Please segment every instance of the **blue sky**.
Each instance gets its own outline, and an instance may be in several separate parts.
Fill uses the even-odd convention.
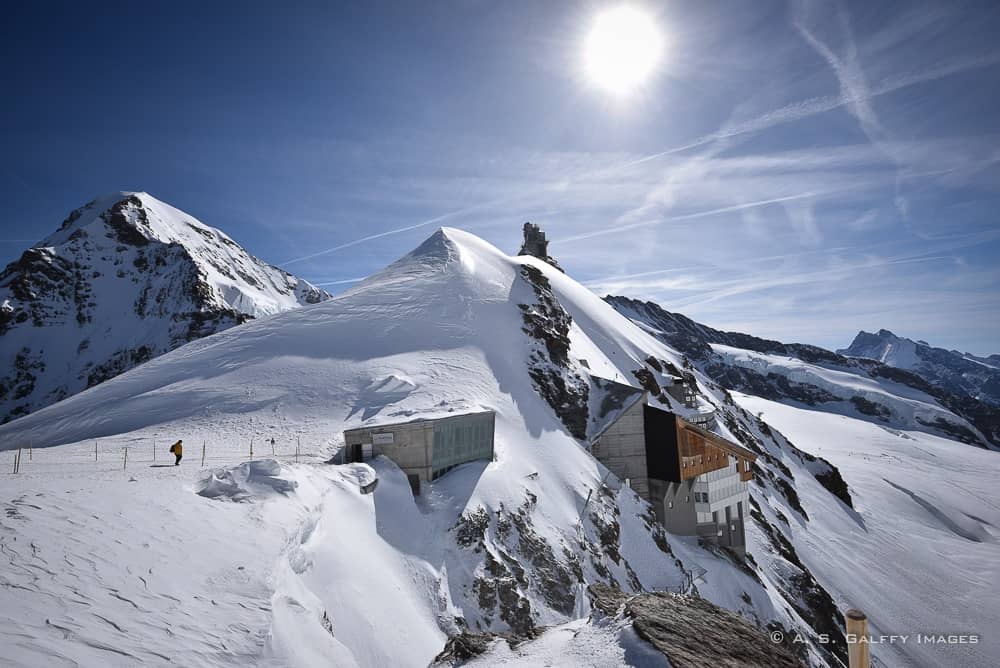
[[[336,292],[413,248],[440,224],[468,229],[512,253],[525,220],[541,223],[567,272],[596,291],[648,299],[717,327],[834,348],[846,346],[858,329],[888,328],[901,335],[979,354],[1000,353],[1000,8],[995,2],[708,2],[701,0],[641,4],[664,35],[664,57],[654,76],[630,96],[615,97],[593,87],[583,72],[582,43],[594,16],[617,2],[451,2],[291,3],[26,3],[5,8],[0,64],[5,103],[0,108],[1,261],[6,262],[52,231],[70,210],[102,193],[142,189],[229,233],[253,253]]]

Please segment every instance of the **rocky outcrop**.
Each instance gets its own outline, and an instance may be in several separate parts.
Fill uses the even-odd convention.
[[[523,227],[523,243],[517,254],[532,256],[546,262],[560,271],[564,271],[555,259],[548,254],[548,241],[545,234],[537,224],[526,222]]]
[[[589,587],[588,594],[595,607],[610,616],[621,616],[629,620],[637,635],[661,652],[674,668],[742,668],[751,667],[786,668],[800,668],[806,665],[780,644],[773,642],[766,632],[753,626],[738,614],[715,605],[699,597],[663,592],[645,593],[630,597],[616,588],[600,584]]]
[[[522,278],[530,284],[536,296],[535,304],[519,304],[523,321],[523,331],[535,341],[537,345],[530,359],[529,374],[538,393],[552,408],[571,434],[580,440],[587,437],[589,384],[573,366],[569,358],[570,341],[569,334],[572,319],[557,299],[548,280],[540,270],[530,265],[523,265],[521,271]]]

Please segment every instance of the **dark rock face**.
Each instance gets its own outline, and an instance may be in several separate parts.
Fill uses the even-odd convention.
[[[755,627],[738,615],[698,597],[659,592],[641,594],[630,598],[614,588],[603,585],[592,585],[588,591],[594,606],[608,615],[613,615],[624,606],[624,614],[640,637],[661,652],[675,668],[741,668],[753,666],[787,668],[801,668],[806,665],[781,645],[773,642],[762,630]]]
[[[149,237],[142,232],[148,229],[148,218],[141,201],[136,196],[129,196],[116,203],[112,208],[100,215],[113,233],[118,242],[126,246],[141,247],[148,245],[150,241]],[[130,220],[129,214],[134,214],[135,220]]]
[[[592,582],[595,574],[599,581],[618,584],[608,565],[613,565],[625,572],[625,581],[620,585],[640,592],[643,588],[631,566],[621,553],[621,527],[617,496],[610,488],[604,486],[595,492],[584,515],[577,537],[553,541],[536,532],[534,515],[537,499],[530,491],[516,511],[501,507],[492,513],[481,507],[463,514],[450,530],[459,549],[470,551],[483,557],[471,586],[475,610],[465,609],[467,627],[486,632],[504,631],[509,642],[534,637],[538,632],[539,606],[570,618],[576,606],[576,584]],[[678,569],[683,568],[671,551],[662,528],[650,509],[648,518],[643,518],[656,544]],[[585,559],[592,568],[591,575],[585,568]]]
[[[553,409],[568,430],[575,438],[583,439],[587,436],[589,384],[571,365],[569,357],[569,332],[572,320],[552,291],[550,283],[543,273],[533,266],[524,265],[520,274],[532,287],[537,299],[535,304],[519,304],[524,324],[523,331],[541,345],[532,353],[529,374],[537,391]]]
[[[839,469],[831,466],[829,471],[818,473],[813,473],[816,480],[835,496],[845,503],[849,507],[853,508],[853,501],[849,491],[848,485],[841,475]],[[827,463],[825,459],[821,461]]]
[[[259,312],[255,294],[282,301],[282,307],[324,301],[330,295],[252,257],[218,231],[177,218],[180,212],[159,208],[163,204],[140,192],[92,202],[72,212],[53,235],[31,248],[0,272],[0,421],[4,422],[30,413],[117,375],[188,342],[246,322]],[[215,271],[233,282],[223,284],[208,276]],[[192,241],[191,230],[201,237]],[[276,307],[268,300],[266,309]]]
[[[851,402],[860,413],[871,416],[884,420],[888,419],[891,415],[891,411],[884,406],[868,400],[863,397],[857,396],[851,397]]]
[[[658,398],[662,403],[668,403],[659,384],[652,373],[646,368],[640,368],[632,372],[643,389],[648,392],[650,396]]]
[[[437,656],[432,665],[462,665],[462,663],[485,653],[493,643],[504,636],[491,633],[471,633],[466,630],[459,634],[450,638],[446,643],[444,648]]]

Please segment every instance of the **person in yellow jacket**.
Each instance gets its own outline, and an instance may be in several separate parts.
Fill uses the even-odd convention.
[[[175,466],[178,466],[182,458],[183,450],[183,445],[182,440],[179,440],[170,447],[169,452],[175,455]]]

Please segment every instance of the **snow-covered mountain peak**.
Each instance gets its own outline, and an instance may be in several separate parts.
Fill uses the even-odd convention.
[[[848,349],[842,353],[857,357],[866,357],[890,365],[910,369],[918,362],[915,350],[917,343],[909,339],[899,337],[887,329],[880,329],[876,334],[860,331]]]
[[[977,357],[967,353],[935,347],[922,340],[917,341],[896,335],[885,329],[880,329],[875,335],[861,330],[848,348],[836,351],[840,354],[852,357],[873,359],[890,366],[918,373],[932,383],[949,391],[967,395],[976,401],[996,406],[1000,405],[1000,370],[995,359]]]
[[[167,243],[180,243],[197,247],[206,232],[213,236],[225,236],[220,232],[145,192],[120,191],[98,197],[72,212],[55,233],[37,243],[34,247],[54,247],[66,243],[73,235],[102,234],[107,226],[120,233],[121,241],[142,244],[142,239]]]
[[[520,262],[515,261],[491,244],[471,234],[455,228],[441,227],[412,251],[363,281],[341,296],[366,295],[365,299],[374,299],[374,303],[383,303],[388,297],[407,302],[412,300],[412,281],[421,280],[429,286],[421,298],[447,302],[454,306],[464,301],[490,301],[507,298]]]
[[[224,233],[144,192],[120,192],[102,196],[73,211],[55,232],[34,245],[0,273],[0,360],[12,372],[0,377],[0,421],[23,415],[102,381],[184,343],[252,319],[330,298],[326,292],[253,256]]]
[[[867,610],[875,632],[901,631],[896,619],[930,629],[935,591],[907,583],[904,597],[889,599],[860,578],[850,560],[827,555],[847,535],[865,570],[903,562],[915,583],[939,582],[961,601],[989,586],[994,543],[975,543],[958,566],[933,558],[905,561],[907,551],[965,548],[952,523],[967,535],[986,536],[959,512],[997,527],[1000,519],[979,504],[987,453],[931,434],[795,408],[785,423],[795,430],[824,419],[821,444],[808,454],[814,436],[806,429],[795,434],[796,447],[760,416],[784,408],[727,390],[711,377],[699,353],[772,369],[784,363],[728,351],[714,352],[705,327],[678,321],[691,336],[659,341],[570,277],[534,257],[511,257],[471,234],[443,227],[410,253],[354,288],[319,305],[282,312],[189,344],[0,429],[0,448],[33,441],[36,461],[72,461],[74,484],[57,477],[58,499],[79,519],[96,516],[92,487],[78,482],[105,464],[106,454],[85,472],[66,454],[131,447],[115,500],[156,478],[172,545],[188,540],[201,557],[171,583],[172,591],[196,607],[201,622],[188,636],[211,647],[208,665],[223,665],[236,651],[267,665],[309,665],[332,660],[339,665],[427,666],[450,636],[464,630],[530,635],[545,627],[587,617],[586,585],[615,582],[626,591],[689,587],[767,629],[842,638],[842,611],[853,604]],[[596,377],[633,385],[632,391],[684,414],[669,389],[684,380],[710,430],[757,453],[748,516],[748,560],[742,564],[692,537],[665,535],[650,506],[590,454],[588,440],[610,394]],[[495,458],[462,465],[424,485],[416,498],[403,472],[382,456],[361,464],[275,466],[289,494],[272,494],[236,507],[193,494],[194,480],[197,459],[164,470],[135,463],[165,436],[201,446],[216,465],[244,462],[253,439],[278,437],[278,453],[300,443],[312,462],[333,462],[345,429],[481,411],[495,413]],[[117,620],[124,599],[145,605],[167,579],[144,581],[120,573],[148,572],[148,552],[119,550],[114,577],[103,578],[100,614]],[[976,493],[941,510],[945,521],[928,548],[925,504],[904,494],[926,495],[944,465],[955,484]],[[87,555],[108,547],[133,526],[160,528],[146,504],[122,504],[124,519],[98,531],[79,531]],[[143,658],[148,648],[184,658],[173,637],[164,642],[158,622],[114,641]],[[790,648],[811,666],[838,665],[846,660],[843,641]],[[50,619],[50,597],[23,595],[28,586],[0,593],[29,607],[28,619]],[[25,523],[18,545],[36,541],[45,556],[59,541]],[[65,639],[39,623],[28,634],[53,654]],[[957,624],[991,618],[996,605],[950,611]],[[43,578],[47,591],[73,593],[75,572]],[[913,403],[907,388],[869,382],[869,389]],[[843,377],[818,366],[805,370],[833,387]],[[918,665],[922,648],[912,644],[894,665]],[[798,352],[825,364],[832,353],[800,346]],[[734,345],[769,344],[732,334],[723,340]],[[852,468],[850,480],[824,459],[827,455]],[[377,477],[378,485],[370,495],[358,488]],[[773,385],[793,389],[802,384],[778,379]],[[911,463],[916,476],[892,474]],[[239,586],[241,599],[226,594],[228,585]],[[66,487],[88,489],[64,498]],[[218,481],[237,480],[231,470]]]

